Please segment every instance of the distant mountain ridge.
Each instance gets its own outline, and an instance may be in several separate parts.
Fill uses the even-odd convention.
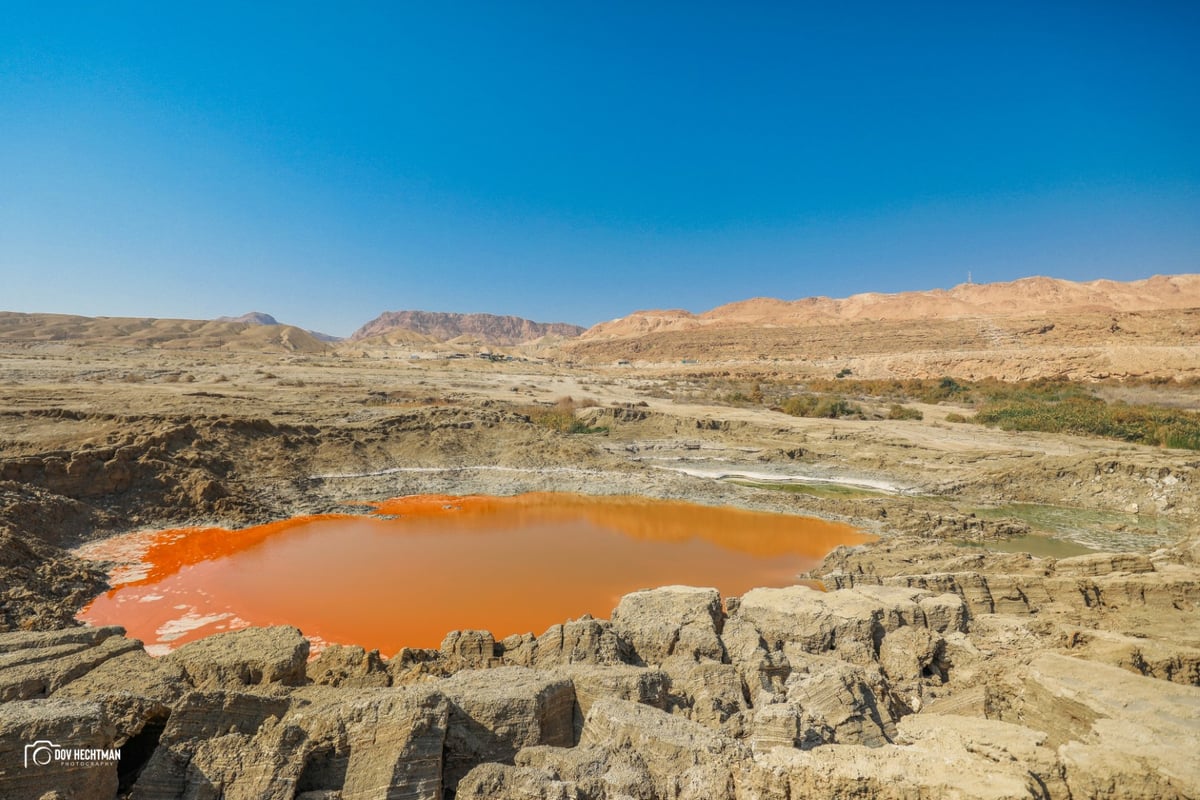
[[[237,317],[222,316],[215,319],[216,322],[224,322],[243,323],[255,325],[276,325],[280,324],[272,315],[261,312],[252,311]]]
[[[72,342],[170,349],[203,349],[241,351],[319,353],[329,351],[329,345],[310,332],[294,326],[281,324],[258,324],[232,321],[113,317],[89,317],[61,314],[0,312],[0,340],[34,342]]]
[[[254,326],[269,326],[284,325],[271,315],[263,312],[252,311],[237,317],[223,316],[216,318],[213,322],[236,323]],[[311,330],[305,331],[318,340],[326,343],[341,341],[341,337],[335,336]]]
[[[887,321],[1015,317],[1042,313],[1155,311],[1171,309],[1200,308],[1200,274],[1169,275],[1128,282],[1105,280],[1080,282],[1036,276],[1003,283],[963,284],[947,290],[914,291],[890,294],[864,293],[840,299],[811,297],[790,301],[772,298],[755,298],[726,304],[697,315],[683,310],[645,310],[593,326],[581,336],[582,340],[620,339],[676,331],[686,331],[707,328],[798,328],[822,325],[836,325],[875,320]]]
[[[402,330],[428,337],[435,341],[445,342],[462,337],[477,339],[491,345],[514,345],[529,342],[549,335],[573,338],[583,334],[585,327],[565,323],[541,323],[518,317],[478,313],[469,314],[407,310],[385,312],[358,329],[348,340],[354,341],[391,334]]]

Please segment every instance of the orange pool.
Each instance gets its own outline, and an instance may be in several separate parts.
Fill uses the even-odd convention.
[[[514,633],[541,632],[554,624],[588,613],[606,619],[622,594],[642,588],[671,584],[714,586],[725,596],[740,594],[755,586],[786,586],[838,545],[864,542],[873,538],[851,527],[809,518],[640,498],[538,493],[507,497],[412,496],[377,504],[373,516],[331,515],[298,518],[237,531],[212,528],[174,530],[117,537],[80,550],[85,557],[126,562],[112,574],[115,587],[84,609],[79,618],[92,624],[121,624],[154,654],[215,632],[252,625],[293,624],[319,645],[330,642],[357,644],[391,655],[404,646],[436,647],[450,629],[486,629],[499,639]]]

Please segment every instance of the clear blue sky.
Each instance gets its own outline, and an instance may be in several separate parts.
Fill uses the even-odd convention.
[[[697,311],[751,296],[799,297],[933,288],[1043,274],[1080,280],[1200,271],[1200,2],[689,3],[57,3],[0,1],[0,310],[204,318],[259,309],[295,324],[344,335],[385,309],[481,311],[590,324],[641,308],[680,307]]]

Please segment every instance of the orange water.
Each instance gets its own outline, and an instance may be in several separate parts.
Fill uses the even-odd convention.
[[[215,632],[252,625],[295,624],[318,645],[329,642],[356,644],[391,655],[403,646],[436,647],[450,629],[489,629],[498,639],[513,633],[542,632],[552,625],[587,613],[606,619],[622,594],[668,583],[718,587],[724,597],[738,595],[755,586],[787,586],[837,545],[861,543],[872,538],[851,527],[809,518],[640,498],[538,493],[509,497],[418,496],[395,499],[375,506],[375,515],[302,517],[237,531],[213,528],[176,530],[111,539],[87,549],[87,557],[110,560],[135,557],[136,565],[114,572],[113,582],[125,581],[84,609],[79,618],[94,624],[120,624],[156,653]]]

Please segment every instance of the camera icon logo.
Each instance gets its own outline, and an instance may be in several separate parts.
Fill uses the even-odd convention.
[[[31,764],[39,766],[45,766],[51,763],[54,757],[55,750],[61,747],[49,740],[38,740],[30,744],[26,744],[24,748],[25,762],[25,767],[28,768]]]

